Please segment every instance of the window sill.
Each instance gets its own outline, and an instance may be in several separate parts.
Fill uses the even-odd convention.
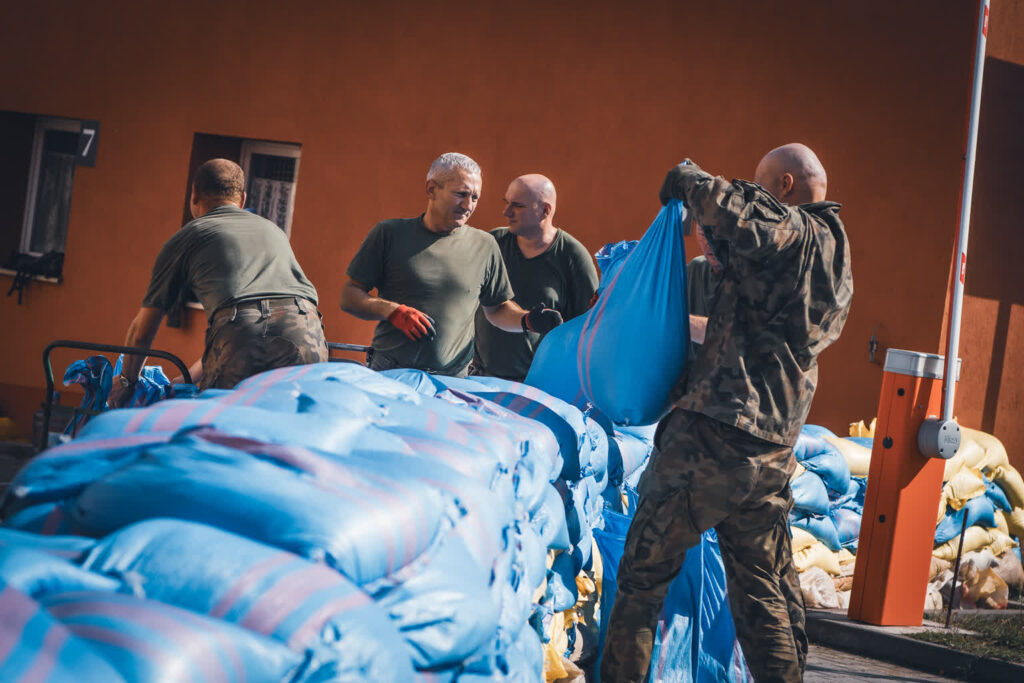
[[[186,302],[185,307],[190,309],[203,311],[205,310],[202,304],[198,302],[188,301],[190,302]]]
[[[34,281],[46,282],[53,284],[60,284],[61,280],[57,278],[47,277],[35,275],[30,278]],[[17,274],[17,271],[5,268],[0,268],[0,275],[6,275],[14,278]]]

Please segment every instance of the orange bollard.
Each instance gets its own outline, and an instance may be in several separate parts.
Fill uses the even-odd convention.
[[[941,414],[943,356],[890,349],[887,355],[880,397],[851,597],[848,617],[873,624],[888,626],[917,626],[922,622],[945,460],[925,457],[918,448],[918,433],[925,418]]]

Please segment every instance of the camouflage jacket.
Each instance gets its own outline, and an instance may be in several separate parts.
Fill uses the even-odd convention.
[[[686,202],[725,267],[709,317],[705,340],[688,371],[686,392],[676,403],[676,407],[701,413],[766,440],[787,445],[794,444],[808,414],[817,382],[817,356],[839,337],[849,311],[853,290],[848,241],[838,214],[840,204],[823,201],[794,207],[782,204],[773,195],[754,183],[710,176],[694,165],[680,165],[670,173],[663,192]]]

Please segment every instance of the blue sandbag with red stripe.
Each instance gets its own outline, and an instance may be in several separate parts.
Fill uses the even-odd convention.
[[[586,316],[578,345],[577,364],[585,396],[615,423],[630,425],[650,424],[659,420],[669,409],[669,394],[685,368],[689,343],[689,320],[686,296],[685,256],[682,227],[685,210],[677,199],[663,207],[637,246],[631,251]]]
[[[118,581],[86,570],[68,561],[41,551],[22,547],[2,546],[0,550],[0,579],[32,598],[37,599],[49,594],[79,590],[87,590],[115,592],[122,589],[122,584]]]
[[[7,683],[116,683],[126,680],[85,641],[79,638],[53,617],[36,601],[0,579],[0,670],[0,681]]]
[[[10,547],[37,550],[73,562],[81,560],[91,549],[96,543],[95,539],[78,536],[43,536],[10,528],[0,527],[0,548]]]
[[[136,522],[157,517],[170,517],[206,523],[329,564],[360,585],[386,576],[421,555],[460,514],[451,499],[429,484],[380,476],[372,479],[352,471],[342,480],[326,480],[289,470],[239,450],[220,445],[191,434],[182,434],[171,443],[142,449],[135,460],[85,488],[69,511],[70,523],[77,533],[100,537]]]
[[[316,658],[340,679],[355,680],[404,681],[413,676],[410,658],[401,656],[405,643],[386,613],[361,589],[334,570],[289,553],[210,526],[178,520],[159,519],[134,524],[101,540],[82,564],[85,568],[131,582],[142,596],[223,620],[278,640],[299,653],[312,650]]]
[[[231,624],[158,602],[115,593],[71,592],[48,596],[40,601],[49,614],[61,622],[75,635],[84,640],[126,679],[135,683],[159,682],[164,683],[247,683],[316,680],[317,672],[308,670],[304,658],[276,641]]]

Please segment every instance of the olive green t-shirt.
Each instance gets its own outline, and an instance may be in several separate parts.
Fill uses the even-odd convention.
[[[527,259],[520,249],[515,235],[506,227],[493,229],[490,233],[497,243],[515,293],[514,301],[527,311],[538,304],[557,310],[568,320],[585,312],[597,287],[598,277],[591,255],[581,243],[563,230],[558,230],[554,241],[543,253]],[[503,331],[490,324],[480,309],[476,316],[476,353],[474,364],[480,374],[495,376],[520,381],[526,376],[542,335],[536,333],[514,334]]]
[[[166,242],[157,256],[143,305],[167,311],[179,300],[186,289],[190,288],[204,307],[208,320],[218,308],[253,299],[299,296],[317,304],[317,292],[298,264],[285,233],[271,221],[232,205],[225,205],[216,208],[185,225]]]
[[[375,353],[381,353],[400,366],[453,375],[463,372],[473,358],[473,319],[478,305],[497,306],[511,299],[513,294],[497,245],[487,233],[468,226],[462,226],[447,234],[437,234],[427,229],[421,217],[381,221],[371,229],[347,269],[348,276],[368,288],[376,288],[381,298],[418,309],[433,319],[436,332],[434,339],[412,340],[385,319],[377,325],[372,343]]]

